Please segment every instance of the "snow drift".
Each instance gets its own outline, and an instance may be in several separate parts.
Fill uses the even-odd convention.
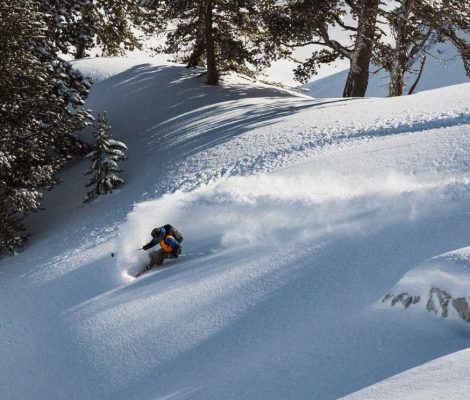
[[[352,394],[341,398],[341,400],[390,400],[401,399],[426,400],[432,399],[447,400],[466,400],[470,391],[470,383],[468,379],[470,372],[468,361],[470,354],[470,350],[466,349],[429,362],[383,381]]]
[[[421,308],[439,315],[445,318],[451,315],[457,315],[470,323],[470,311],[468,302],[470,298],[470,247],[461,249],[440,255],[407,272],[382,300],[382,303],[392,305],[402,305],[405,309],[418,303]]]

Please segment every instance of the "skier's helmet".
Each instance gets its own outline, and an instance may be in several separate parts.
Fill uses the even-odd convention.
[[[158,238],[160,237],[162,233],[160,228],[156,228],[152,230],[151,235],[154,238]]]

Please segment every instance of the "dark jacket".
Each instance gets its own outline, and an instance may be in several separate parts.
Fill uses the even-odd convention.
[[[167,232],[164,227],[159,228],[160,232],[159,235],[153,238],[150,242],[143,246],[143,249],[146,250],[153,247],[159,243],[161,247],[165,252],[176,252],[181,251],[181,246],[176,239]]]

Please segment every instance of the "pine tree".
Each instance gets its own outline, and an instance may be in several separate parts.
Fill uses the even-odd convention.
[[[47,35],[50,44],[56,48],[63,54],[68,54],[75,48],[84,51],[84,48],[93,44],[93,38],[94,32],[86,19],[94,10],[93,0],[37,0],[41,10],[44,14],[48,29]]]
[[[99,19],[99,23],[95,26],[96,40],[96,45],[101,48],[104,56],[114,56],[123,55],[126,50],[142,49],[141,41],[137,33],[136,27],[142,23],[142,19],[144,15],[144,8],[140,7],[138,0],[95,0],[95,9]]]
[[[94,134],[96,141],[94,148],[87,156],[92,163],[88,171],[85,172],[86,175],[93,175],[86,187],[94,186],[91,190],[87,192],[84,198],[85,202],[91,201],[100,195],[111,193],[115,187],[124,183],[124,180],[115,174],[122,171],[118,167],[118,162],[127,159],[123,151],[127,149],[126,145],[121,142],[113,140],[108,132],[112,128],[108,124],[108,120],[106,112],[99,115],[95,127],[96,129]]]
[[[96,9],[95,1],[91,0],[77,0],[68,5],[73,17],[68,23],[66,32],[69,38],[70,44],[73,49],[75,59],[83,58],[87,56],[87,51],[96,45],[95,41],[96,34],[100,25],[100,19]]]
[[[470,45],[462,33],[469,32],[470,22],[468,1],[454,0],[394,0],[385,2],[380,0],[288,0],[268,5],[264,14],[271,42],[267,57],[290,56],[295,48],[312,44],[321,46],[320,50],[315,50],[310,58],[301,64],[295,71],[296,78],[301,82],[305,82],[316,73],[319,66],[343,58],[350,59],[350,67],[343,93],[344,97],[362,97],[366,93],[369,77],[369,67],[372,60],[378,65],[387,69],[391,73],[390,95],[400,95],[403,91],[405,73],[413,71],[417,60],[421,58],[421,65],[417,72],[419,78],[424,66],[425,56],[434,42],[447,40],[453,43],[462,58],[466,71],[470,76]],[[330,34],[332,27],[339,27],[350,34],[352,43],[336,41]],[[382,30],[384,22],[390,27],[392,36],[396,40],[394,45],[380,39],[389,34],[388,29]],[[348,26],[344,21],[344,15],[348,15],[354,22]]]
[[[57,56],[57,50],[48,40],[49,32],[47,22],[49,15],[41,12],[38,1],[26,0],[20,3],[0,0],[0,52],[2,59],[0,66],[0,185],[0,254],[10,253],[26,239],[22,220],[29,212],[41,209],[42,190],[51,189],[57,182],[56,173],[70,157],[76,138],[73,133],[87,125],[90,115],[82,106],[91,84],[69,65]]]
[[[189,67],[202,66],[207,67],[207,83],[211,85],[218,85],[220,73],[224,71],[233,71],[251,74],[262,61],[262,49],[258,40],[262,37],[260,1],[254,0],[198,0],[194,1],[186,0],[167,1],[163,0],[141,0],[147,11],[146,23],[153,26],[153,32],[160,32],[170,28],[171,24],[176,24],[175,28],[170,31],[167,36],[166,45],[160,51],[173,54]]]
[[[390,4],[396,7],[382,10],[381,14],[386,18],[391,28],[391,33],[394,40],[394,44],[384,44],[377,49],[375,62],[389,71],[390,75],[389,96],[402,96],[405,86],[405,73],[415,72],[414,68],[417,62],[421,57],[421,63],[418,73],[418,79],[423,69],[427,54],[429,54],[436,42],[448,41],[456,47],[464,64],[467,75],[470,76],[470,44],[461,33],[470,33],[470,6],[459,0],[445,0],[440,2],[425,0],[396,0]],[[409,94],[416,85],[417,80],[410,90]]]
[[[136,0],[40,0],[42,11],[48,14],[49,37],[63,54],[73,53],[76,59],[87,56],[87,51],[95,46],[101,48],[103,56],[112,56],[121,55],[126,50],[132,50],[136,48],[141,48],[141,44],[134,28],[143,10]]]
[[[382,33],[376,26],[381,0],[287,0],[270,5],[265,14],[274,54],[290,55],[295,48],[313,44],[322,46],[320,50],[314,51],[311,57],[300,65],[295,72],[296,77],[300,82],[305,82],[316,73],[319,65],[332,62],[339,58],[349,59],[350,67],[348,76],[343,93],[343,97],[364,97],[366,92],[369,76],[369,67],[374,47]],[[350,33],[351,43],[341,43],[330,36],[331,28],[337,26]],[[354,21],[353,25],[346,25],[343,18],[348,12]]]

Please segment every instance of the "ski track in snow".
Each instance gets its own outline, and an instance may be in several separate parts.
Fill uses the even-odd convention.
[[[191,190],[201,185],[225,176],[267,173],[281,169],[310,158],[332,147],[345,147],[358,143],[358,139],[365,140],[386,136],[415,133],[435,129],[440,129],[470,124],[470,109],[456,114],[429,114],[416,117],[413,121],[404,122],[398,118],[373,123],[357,124],[347,127],[342,124],[333,125],[322,129],[317,129],[310,126],[300,126],[281,128],[282,135],[277,129],[273,134],[256,135],[256,131],[233,140],[228,145],[218,146],[207,151],[201,152],[176,166],[182,177],[175,182],[164,183],[165,192],[174,191],[179,189]],[[203,171],[196,174],[193,171]],[[250,156],[250,152],[256,155]]]
[[[130,142],[130,158],[123,166],[129,178],[124,187],[86,207],[79,202],[81,165],[74,165],[65,173],[69,178],[48,200],[55,213],[46,212],[31,219],[36,236],[22,254],[3,262],[0,269],[0,399],[110,399],[335,399],[440,356],[468,347],[468,325],[456,318],[444,322],[425,313],[378,310],[375,303],[412,268],[433,256],[469,245],[470,203],[470,116],[468,84],[398,99],[314,100],[228,76],[222,88],[205,87],[181,66],[158,66],[137,60],[88,59],[80,65],[100,78],[90,101],[97,112],[108,108],[116,139]],[[147,253],[135,250],[149,240],[149,231],[158,222],[175,224],[185,234],[184,253],[202,255],[127,283],[120,274],[147,261]]]

